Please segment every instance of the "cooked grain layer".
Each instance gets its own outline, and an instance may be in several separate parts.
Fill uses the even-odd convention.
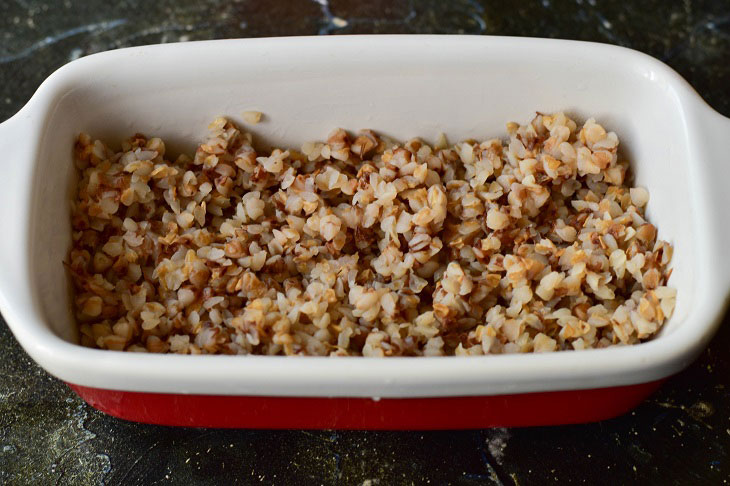
[[[167,160],[163,140],[136,135],[125,141],[118,152],[82,133],[75,149],[80,180],[73,208],[73,244],[67,264],[76,289],[74,306],[83,345],[115,350],[187,353],[398,356],[472,355],[594,348],[637,343],[654,335],[674,310],[676,291],[666,286],[673,247],[657,238],[656,228],[643,217],[649,194],[644,188],[627,186],[627,163],[617,155],[618,138],[590,118],[580,129],[573,120],[561,113],[536,116],[528,125],[508,124],[509,140],[468,141],[448,147],[444,137],[433,147],[417,139],[399,145],[366,130],[353,137],[339,128],[323,143],[306,143],[299,151],[279,149],[264,153],[252,147],[252,136],[222,117],[210,124],[210,137],[190,156]]]

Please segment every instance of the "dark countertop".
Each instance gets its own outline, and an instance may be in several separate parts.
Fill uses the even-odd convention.
[[[111,418],[89,407],[64,385],[34,364],[17,344],[4,322],[0,322],[0,484],[9,484],[333,484],[593,484],[728,484],[730,473],[730,322],[726,322],[701,358],[686,371],[670,379],[659,392],[629,415],[597,424],[543,428],[442,432],[344,432],[209,430],[138,425]],[[266,2],[223,0],[120,1],[113,7],[100,0],[58,1],[17,0],[0,3],[0,119],[7,119],[26,102],[43,79],[62,64],[83,55],[124,46],[214,38],[345,33],[455,33],[512,35],[592,40],[635,48],[663,60],[681,73],[717,111],[730,116],[730,4],[722,1],[634,2],[590,0],[563,2],[550,0],[517,2],[519,7],[507,7],[506,2],[414,0],[328,0],[270,0]]]

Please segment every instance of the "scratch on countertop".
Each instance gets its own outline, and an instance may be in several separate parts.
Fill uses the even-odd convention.
[[[487,24],[483,17],[485,10],[483,6],[476,0],[468,0],[468,4],[474,9],[473,12],[470,12],[469,15],[479,26],[479,33],[484,33],[487,29]]]
[[[326,23],[320,28],[319,33],[321,35],[330,34],[334,31],[346,27],[348,24],[347,20],[332,14],[328,0],[312,0],[320,7]]]
[[[119,37],[113,41],[112,46],[117,48],[125,46],[140,38],[151,35],[163,34],[159,41],[163,43],[176,40],[181,41],[188,41],[190,37],[184,34],[177,39],[170,39],[165,36],[172,32],[181,32],[188,33],[197,31],[203,29],[215,27],[218,24],[207,22],[202,23],[181,25],[176,23],[157,25],[138,30],[126,35]]]
[[[505,428],[496,428],[490,429],[486,432],[487,447],[489,452],[496,462],[501,465],[503,461],[507,444],[510,437],[509,431]]]
[[[76,35],[87,33],[95,33],[110,30],[125,24],[129,21],[126,19],[117,19],[96,23],[88,24],[69,29],[54,35],[46,37],[34,43],[17,53],[0,56],[0,64],[16,61],[27,57],[36,51],[44,48]]]

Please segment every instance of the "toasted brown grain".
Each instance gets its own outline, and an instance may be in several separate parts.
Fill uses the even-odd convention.
[[[626,185],[628,164],[618,156],[618,137],[590,119],[581,127],[563,114],[537,115],[528,125],[508,124],[509,140],[466,141],[447,148],[444,136],[434,148],[416,138],[404,144],[388,142],[369,130],[353,136],[338,128],[325,142],[310,142],[299,150],[256,151],[250,136],[222,117],[210,124],[210,137],[190,156],[167,160],[163,141],[136,134],[116,151],[82,133],[75,148],[80,180],[73,208],[73,246],[67,263],[76,288],[75,309],[84,345],[117,350],[188,353],[399,356],[467,355],[576,349],[635,343],[654,335],[672,313],[677,293],[666,285],[672,249],[643,216],[649,192]]]

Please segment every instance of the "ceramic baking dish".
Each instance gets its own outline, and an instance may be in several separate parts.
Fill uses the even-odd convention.
[[[654,58],[619,47],[570,41],[516,38],[440,36],[341,36],[213,41],[132,48],[93,55],[70,63],[51,75],[19,113],[0,126],[4,187],[0,194],[1,249],[0,310],[21,345],[43,368],[64,381],[93,406],[118,417],[145,422],[194,426],[424,429],[553,424],[599,420],[625,412],[647,397],[663,379],[686,367],[707,344],[722,317],[730,284],[728,209],[730,202],[729,120],[710,109],[680,76]],[[95,350],[78,346],[70,306],[70,285],[62,263],[70,246],[69,206],[73,191],[72,145],[79,131],[113,142],[138,131],[162,137],[176,150],[191,150],[215,115],[226,115],[238,120],[243,110],[264,111],[266,120],[255,127],[255,134],[270,143],[298,146],[304,141],[321,138],[334,127],[374,129],[402,140],[417,135],[433,141],[442,130],[452,140],[501,135],[506,121],[528,121],[536,111],[564,110],[579,118],[594,116],[621,136],[624,154],[632,161],[637,182],[650,190],[649,216],[659,229],[659,237],[675,244],[671,284],[679,290],[675,313],[655,340],[635,346],[545,354],[428,358],[354,358],[156,355]]]

